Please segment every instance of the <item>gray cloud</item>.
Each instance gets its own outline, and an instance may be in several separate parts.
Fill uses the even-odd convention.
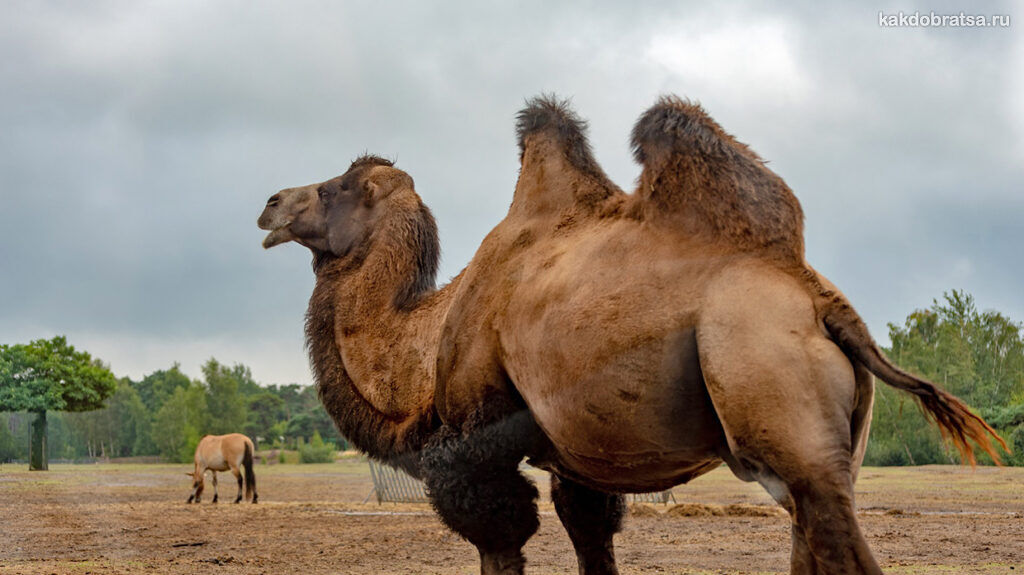
[[[0,212],[0,342],[67,333],[73,342],[112,362],[116,372],[137,377],[178,360],[193,375],[206,357],[247,363],[264,382],[308,381],[300,324],[312,281],[307,252],[293,245],[263,253],[254,222],[266,197],[278,189],[332,177],[364,150],[396,157],[434,211],[442,230],[443,277],[456,274],[507,207],[518,170],[512,119],[525,98],[547,90],[571,97],[580,114],[590,119],[594,152],[612,177],[629,189],[637,171],[628,154],[627,135],[633,121],[660,93],[671,92],[700,100],[727,129],[754,147],[793,187],[806,208],[808,259],[844,289],[883,342],[886,326],[952,288],[969,289],[982,305],[1024,319],[1020,260],[1024,137],[1024,46],[1016,23],[1009,29],[882,29],[876,24],[879,7],[753,4],[716,8],[700,4],[587,2],[556,6],[531,3],[308,3],[34,4],[0,7],[0,183],[4,202]],[[939,3],[902,9],[956,13],[965,7]],[[1012,4],[994,4],[983,11],[1012,14]]]

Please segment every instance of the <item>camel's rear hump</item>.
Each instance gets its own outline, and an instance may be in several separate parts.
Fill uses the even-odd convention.
[[[739,250],[765,252],[799,264],[803,258],[803,214],[797,199],[782,179],[766,167],[763,160],[747,146],[726,133],[699,105],[670,95],[662,98],[639,118],[632,132],[632,144],[635,159],[643,165],[637,195],[647,217],[681,229],[684,233],[708,236],[709,240],[722,246],[731,245]]]

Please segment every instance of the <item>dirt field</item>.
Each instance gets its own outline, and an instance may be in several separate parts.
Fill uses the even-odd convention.
[[[56,466],[50,471],[29,473],[20,466],[4,465],[0,471],[0,574],[216,573],[221,574],[470,574],[478,572],[476,551],[441,525],[427,505],[362,503],[372,488],[366,463],[354,458],[336,464],[258,466],[259,505],[230,505],[235,490],[227,476],[221,483],[221,504],[211,504],[210,484],[201,505],[185,505],[190,487],[185,465],[112,465]],[[927,467],[894,469],[865,469],[856,488],[861,522],[874,551],[888,573],[937,574],[954,573],[987,574],[1020,573],[1024,566],[1024,469]],[[680,506],[637,506],[615,543],[622,573],[682,573],[788,573],[789,535],[787,518],[774,512],[769,498],[757,485],[743,484],[721,469],[673,491]],[[577,566],[568,540],[546,498],[541,502],[541,530],[527,545],[528,571],[533,574],[575,574]],[[546,476],[536,473],[538,485],[546,493]]]

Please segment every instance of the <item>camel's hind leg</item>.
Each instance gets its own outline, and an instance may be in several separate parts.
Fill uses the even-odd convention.
[[[524,410],[506,418],[488,419],[486,424],[478,423],[467,425],[461,433],[447,426],[443,427],[431,441],[421,458],[421,470],[433,506],[447,526],[476,546],[480,554],[482,575],[522,575],[525,563],[522,548],[539,526],[536,502],[538,490],[519,470],[519,465],[538,431],[529,413]]]
[[[874,381],[872,374],[862,365],[854,364],[856,396],[856,406],[851,417],[851,441],[853,448],[851,475],[855,482],[866,450],[872,412]],[[804,528],[794,521],[792,528],[791,573],[795,575],[823,575],[823,572],[818,570],[817,563],[810,549]]]
[[[862,455],[870,410],[864,403],[871,394],[863,389],[865,377],[819,329],[809,297],[785,275],[769,273],[744,274],[742,270],[721,281],[703,311],[698,332],[698,346],[703,374],[728,442],[728,463],[742,477],[759,481],[774,498],[790,512],[793,524],[792,572],[802,575],[881,574],[855,518],[853,483]]]
[[[567,531],[573,544],[577,556],[580,575],[617,575],[618,571],[615,563],[613,543],[613,535],[620,530],[625,508],[623,496],[595,491],[552,473],[551,478],[551,495],[557,514]]]

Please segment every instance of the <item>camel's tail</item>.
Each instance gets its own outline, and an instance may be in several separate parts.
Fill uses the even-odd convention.
[[[842,349],[884,382],[894,387],[913,394],[925,412],[937,425],[945,438],[952,441],[960,453],[963,461],[969,462],[972,466],[976,463],[974,449],[968,438],[1000,464],[1000,458],[992,441],[993,437],[1004,451],[1009,451],[1006,443],[982,418],[975,414],[959,399],[933,383],[906,372],[896,366],[884,355],[868,332],[867,326],[845,298],[839,294],[832,292],[827,294],[829,298],[821,310],[823,321],[829,333]]]
[[[246,499],[250,499],[252,503],[256,503],[258,497],[256,491],[255,475],[253,468],[253,445],[246,440],[245,444],[242,464],[244,468]]]

